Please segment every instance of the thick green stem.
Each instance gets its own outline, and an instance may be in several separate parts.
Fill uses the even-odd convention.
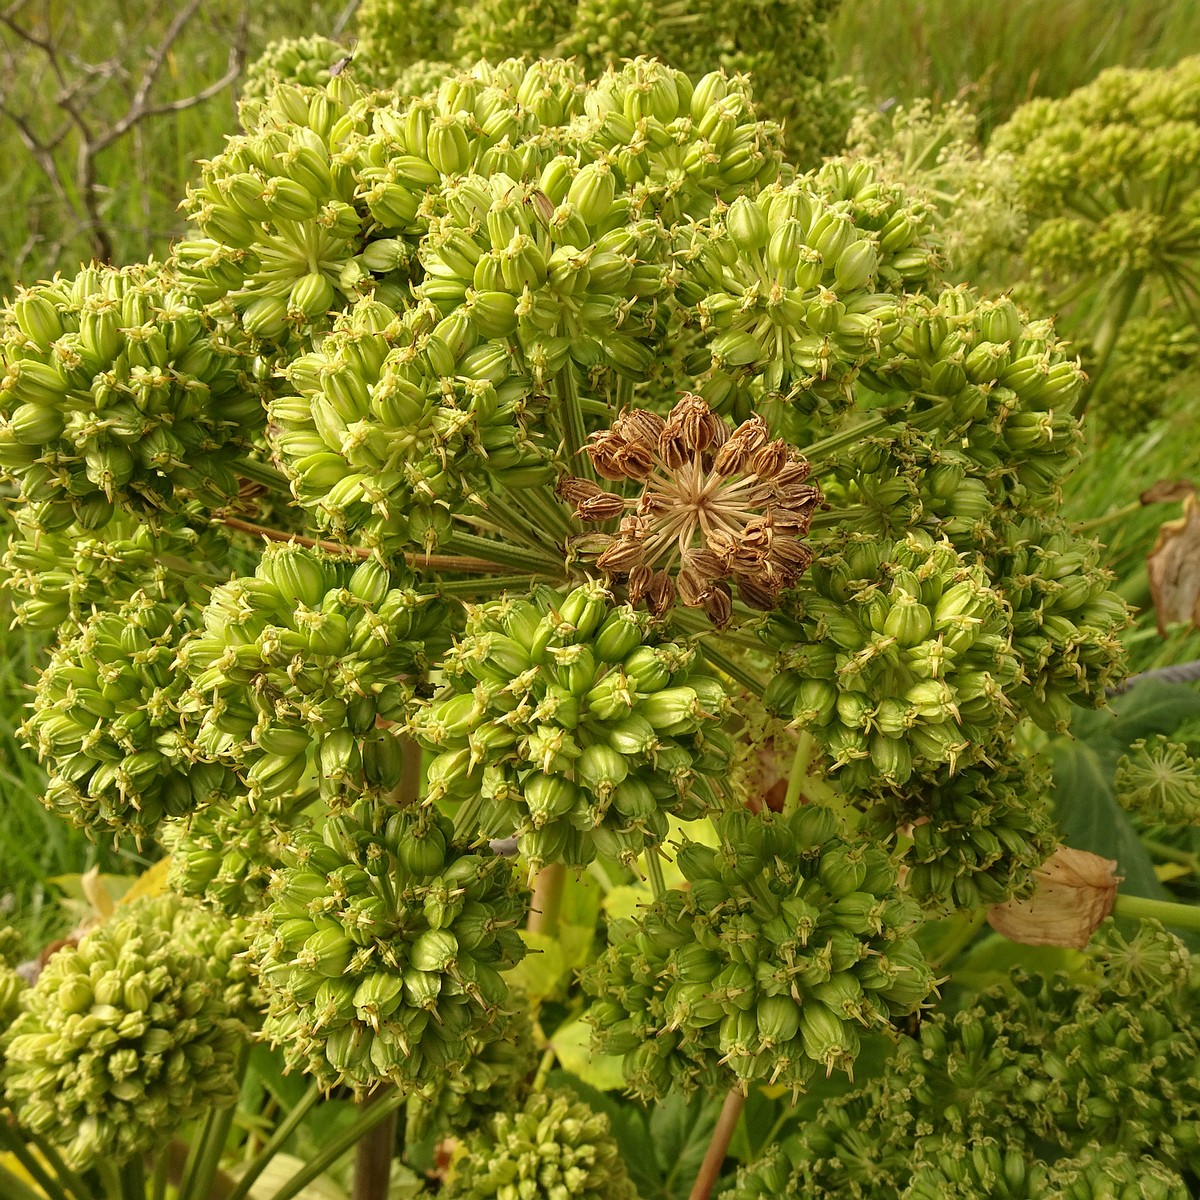
[[[688,1200],[708,1200],[721,1171],[734,1132],[742,1113],[746,1096],[736,1087],[728,1093]]]
[[[0,1164],[0,1183],[3,1189],[2,1194],[10,1200],[45,1200],[45,1196],[36,1191],[6,1167]]]
[[[542,868],[537,875],[532,897],[527,927],[530,932],[553,937],[557,932],[561,909],[567,869],[561,864],[552,864]]]
[[[170,1157],[168,1151],[164,1150],[159,1154],[155,1163],[151,1185],[151,1200],[166,1200],[170,1168]]]
[[[72,1195],[82,1200],[92,1200],[92,1193],[79,1175],[67,1165],[55,1147],[48,1141],[35,1134],[26,1132],[27,1140],[38,1152],[64,1188]]]
[[[786,814],[793,813],[798,806],[814,746],[813,736],[806,731],[801,731],[798,736],[796,749],[793,759],[782,811]]]
[[[1145,506],[1138,500],[1111,511],[1101,516],[1083,521],[1074,523],[1072,527],[1075,533],[1082,533],[1131,516],[1141,511]]]
[[[574,532],[567,507],[548,486],[543,485],[515,490],[512,494],[512,501],[537,531],[542,544],[560,554],[562,542]]]
[[[191,1153],[179,1188],[177,1200],[215,1200],[214,1182],[220,1170],[220,1162],[236,1110],[236,1104],[223,1109],[210,1111],[206,1117],[200,1133]],[[227,1195],[227,1189],[222,1189],[220,1195]]]
[[[526,512],[514,502],[515,497],[505,497],[494,495],[487,499],[486,518],[491,524],[518,542],[530,547],[538,554],[557,553],[557,546],[554,537]],[[527,489],[532,492],[537,489]]]
[[[594,472],[590,458],[583,451],[587,438],[585,424],[573,367],[568,363],[555,377],[555,388],[559,404],[568,466],[573,473],[583,478],[594,479]]]
[[[500,565],[528,571],[530,575],[547,574],[561,577],[564,562],[547,554],[524,547],[514,546],[454,530],[447,542],[447,549],[485,560]]]
[[[436,582],[437,591],[440,595],[468,600],[481,599],[498,595],[506,591],[527,591],[531,578],[529,574],[494,575],[483,579],[476,578],[450,581],[440,580]]]
[[[397,1114],[394,1110],[361,1139],[356,1145],[352,1200],[387,1200],[392,1162],[395,1151]],[[379,1086],[372,1095],[360,1103],[360,1110],[366,1111],[383,1101],[395,1087],[388,1084]]]
[[[177,1200],[225,1200],[232,1186],[226,1176],[220,1188],[215,1187],[214,1182],[220,1173],[220,1163],[237,1109],[236,1103],[224,1108],[210,1110],[206,1116],[197,1140],[193,1144],[178,1191]],[[238,1080],[243,1079],[249,1060],[250,1047],[247,1043],[242,1048],[238,1065]]]
[[[304,1167],[283,1184],[269,1200],[292,1200],[314,1180],[332,1167],[363,1137],[397,1110],[404,1101],[404,1094],[396,1088],[365,1110],[351,1126],[327,1145]]]
[[[121,1179],[122,1193],[124,1200],[146,1200],[146,1185],[143,1160],[140,1156],[135,1156],[126,1163],[121,1169]],[[203,1200],[208,1200],[209,1192],[202,1193]]]
[[[267,464],[249,460],[242,460],[236,466],[236,474],[245,479],[263,486],[274,492],[290,496],[290,485],[288,479],[273,467]]]
[[[1113,910],[1113,916],[1134,919],[1155,919],[1168,926],[1189,931],[1200,931],[1200,907],[1169,901],[1156,900],[1118,893]]]
[[[665,895],[667,890],[657,847],[651,846],[646,848],[642,856],[653,895],[656,900],[660,899]]]
[[[124,1200],[122,1181],[117,1167],[111,1163],[103,1161],[96,1165],[95,1169],[101,1186],[103,1188],[104,1200]]]
[[[739,683],[753,694],[761,698],[766,691],[767,681],[738,664],[715,649],[710,644],[704,646],[703,653],[710,663]]]
[[[1127,274],[1117,289],[1113,299],[1106,310],[1099,329],[1093,341],[1096,362],[1088,383],[1081,392],[1074,410],[1075,417],[1082,417],[1109,365],[1122,329],[1135,301],[1143,280],[1143,272],[1134,271]]]
[[[274,1157],[287,1143],[320,1097],[320,1088],[315,1082],[286,1117],[277,1127],[263,1148],[249,1164],[238,1180],[228,1200],[245,1200],[253,1186]]]
[[[533,1094],[539,1093],[544,1089],[546,1082],[557,1056],[552,1041],[547,1047],[540,1060],[539,1065],[530,1089]]]
[[[1141,841],[1146,850],[1156,857],[1185,866],[1194,874],[1200,874],[1200,858],[1195,854],[1178,848],[1148,837],[1142,837]]]
[[[822,460],[847,447],[854,445],[863,439],[898,424],[904,424],[917,429],[933,428],[940,423],[951,406],[949,401],[939,400],[923,412],[911,415],[898,414],[895,419],[880,415],[872,416],[836,433],[812,443],[803,449],[804,457],[815,466],[820,464]]]

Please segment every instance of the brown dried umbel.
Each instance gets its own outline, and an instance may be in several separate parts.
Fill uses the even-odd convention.
[[[559,494],[575,506],[575,516],[590,523],[620,519],[617,532],[580,538],[579,549],[596,554],[596,566],[611,576],[627,578],[630,603],[644,602],[656,616],[668,610],[676,598],[687,607],[703,609],[716,626],[724,626],[732,616],[732,583],[746,606],[765,611],[776,607],[779,595],[794,584],[814,557],[803,539],[822,498],[819,487],[807,482],[811,468],[796,449],[771,436],[763,418],[755,416],[733,429],[697,395],[685,394],[668,416],[627,408],[609,429],[593,435],[587,451],[599,476],[610,481],[632,481],[641,485],[641,493],[632,497],[615,494],[590,481],[571,477],[560,482]]]

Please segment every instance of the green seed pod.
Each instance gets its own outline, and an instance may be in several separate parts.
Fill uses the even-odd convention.
[[[238,1064],[249,1034],[246,984],[236,982],[235,955],[245,950],[244,938],[224,921],[168,898],[131,903],[75,945],[58,951],[25,995],[22,1015],[12,1024],[6,1044],[7,1099],[26,1127],[51,1143],[76,1170],[89,1170],[102,1160],[119,1164],[164,1147],[178,1129],[204,1111],[233,1103],[239,1084]]]

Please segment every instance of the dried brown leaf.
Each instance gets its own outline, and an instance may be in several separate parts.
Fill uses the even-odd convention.
[[[1157,540],[1147,559],[1149,582],[1160,635],[1165,636],[1169,624],[1183,622],[1200,626],[1200,506],[1194,493],[1186,497],[1183,504],[1183,516],[1177,520],[1164,523],[1160,528]]]
[[[1012,941],[1029,945],[1051,945],[1081,949],[1086,946],[1093,932],[1112,911],[1120,878],[1114,874],[1117,863],[1088,852],[1061,846],[1034,873],[1036,885],[1033,895],[1026,900],[1011,900],[988,909],[987,919],[992,928]]]

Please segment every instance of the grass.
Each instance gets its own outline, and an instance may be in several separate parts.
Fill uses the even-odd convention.
[[[1164,640],[1157,632],[1145,560],[1152,549],[1161,525],[1180,516],[1179,502],[1154,503],[1131,510],[1143,492],[1159,481],[1189,478],[1200,485],[1194,447],[1200,443],[1200,396],[1194,376],[1165,414],[1142,433],[1131,437],[1110,437],[1101,442],[1085,443],[1083,460],[1067,482],[1062,513],[1067,520],[1084,524],[1088,533],[1098,538],[1105,546],[1105,563],[1118,579],[1118,590],[1138,611],[1137,623],[1126,636],[1132,672],[1200,658],[1200,631],[1176,629]]]
[[[27,953],[31,954],[67,929],[72,922],[58,903],[59,890],[49,881],[57,876],[80,873],[96,865],[107,871],[124,871],[130,868],[122,855],[103,850],[88,841],[85,835],[45,809],[37,800],[46,778],[34,755],[23,746],[17,730],[23,718],[35,662],[42,649],[42,639],[22,631],[6,630],[0,637],[0,915],[0,919],[11,924],[23,934]],[[8,623],[7,605],[0,605],[0,619]]]
[[[1003,3],[974,0],[845,0],[830,27],[835,49],[835,71],[852,75],[863,84],[871,103],[907,102],[923,95],[942,102],[967,93],[980,113],[983,135],[1005,120],[1019,104],[1035,96],[1062,96],[1087,82],[1109,65],[1164,66],[1200,50],[1200,26],[1194,0],[1041,0],[1007,0]]]
[[[145,120],[95,156],[99,216],[119,263],[145,260],[149,252],[161,258],[183,226],[176,212],[188,180],[197,176],[195,161],[216,154],[236,124],[236,89],[228,87],[203,103]],[[103,130],[123,114],[140,77],[148,48],[159,42],[172,17],[183,7],[168,0],[95,0],[88,4],[67,0],[54,4],[17,0],[17,20],[39,38],[51,37],[63,46],[68,80],[91,79],[77,108],[94,130]],[[6,162],[20,165],[0,178],[0,294],[9,294],[15,281],[48,277],[57,270],[70,272],[92,257],[92,239],[81,220],[79,192],[70,185],[61,196],[23,145],[14,121],[0,113],[0,144]],[[199,13],[186,27],[164,60],[150,99],[158,104],[196,94],[225,74],[231,41],[238,37],[242,0],[203,0]],[[43,55],[6,30],[0,30],[0,44],[15,55],[2,91],[5,106],[22,114],[35,134],[47,140],[68,124],[55,98],[60,88]],[[246,59],[252,62],[269,40],[302,32],[331,32],[345,0],[267,0],[247,6]],[[71,180],[78,138],[71,130],[53,154]]]
[[[115,873],[136,872],[142,863],[132,847],[102,848],[37,802],[46,776],[17,734],[43,645],[41,638],[7,628],[12,614],[0,596],[0,918],[20,930],[31,954],[72,925],[52,879],[78,874],[94,866]],[[236,125],[236,95],[231,87],[202,104],[146,121],[96,157],[101,215],[120,263],[162,256],[182,227],[175,210],[198,159],[215,154]],[[70,70],[87,75],[103,64],[116,64],[106,82],[90,89],[83,107],[84,118],[98,129],[123,112],[148,46],[155,44],[180,5],[162,0],[93,0],[88,5],[69,0],[46,4],[33,0],[5,8],[39,36],[61,37]],[[91,255],[91,240],[67,201],[55,193],[20,141],[14,122],[0,113],[0,148],[9,167],[0,178],[0,295],[10,294],[15,281],[49,277],[56,271],[72,272]],[[229,44],[219,31],[236,23],[242,0],[207,0],[165,60],[153,97],[160,101],[193,94],[225,72]],[[250,7],[246,55],[253,60],[269,39],[304,32],[330,32],[345,0],[268,0]],[[36,50],[21,47],[10,32],[0,34],[23,70],[12,72],[1,89],[4,103],[26,111],[36,132],[51,135],[63,116],[52,100],[55,89]],[[56,153],[69,166],[74,144],[69,136]],[[0,518],[0,538],[8,525]]]

